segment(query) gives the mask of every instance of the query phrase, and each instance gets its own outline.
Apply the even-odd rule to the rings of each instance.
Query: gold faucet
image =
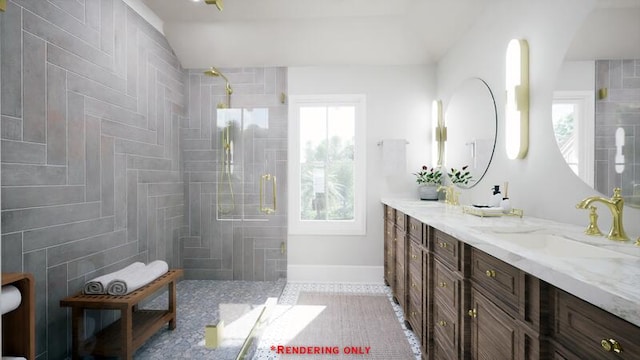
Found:
[[[459,205],[458,199],[458,195],[453,185],[443,186],[442,185],[437,188],[437,192],[444,190],[445,192],[445,202],[446,204],[455,205]]]
[[[620,188],[614,188],[614,193],[613,198],[609,199],[598,196],[592,196],[584,199],[576,205],[576,208],[583,209],[589,208],[593,202],[600,202],[607,206],[610,211],[611,211],[613,223],[607,238],[618,241],[627,241],[629,239],[624,230],[623,225],[622,216],[623,212],[624,200],[620,194],[621,190]]]

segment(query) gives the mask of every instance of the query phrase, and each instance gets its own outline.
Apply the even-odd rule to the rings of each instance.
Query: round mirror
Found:
[[[553,95],[552,116],[554,132],[558,146],[567,164],[579,178],[605,196],[613,196],[613,188],[620,187],[627,206],[640,207],[640,3],[630,3],[623,7],[597,7],[587,18],[577,33],[566,54]]]
[[[496,142],[497,122],[496,106],[493,94],[489,87],[481,78],[470,78],[465,81],[456,89],[447,106],[444,118],[446,129],[446,135],[444,157],[444,167],[449,175],[449,179],[457,186],[463,188],[470,188],[476,185],[484,176],[492,159]]]

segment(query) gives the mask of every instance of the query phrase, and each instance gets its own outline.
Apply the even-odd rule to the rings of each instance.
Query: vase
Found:
[[[438,190],[437,192],[438,185],[434,184],[422,184],[418,186],[419,199],[424,200],[433,200],[437,201],[438,199]]]

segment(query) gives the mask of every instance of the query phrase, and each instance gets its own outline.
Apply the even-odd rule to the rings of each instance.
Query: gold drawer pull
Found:
[[[608,352],[612,351],[616,353],[620,353],[622,352],[622,348],[620,344],[620,343],[613,339],[602,339],[601,341],[601,345],[604,350]]]
[[[411,313],[411,317],[415,317],[416,313],[417,312],[413,311]]]
[[[391,235],[391,232],[389,231],[387,231],[387,235]]]
[[[439,286],[444,288],[447,287],[447,283],[445,282],[441,282],[440,281]]]
[[[416,226],[413,224],[412,223],[411,228],[412,230],[416,230]]]
[[[468,311],[468,315],[473,318],[476,318],[477,316],[477,311],[476,309],[472,309]]]
[[[442,320],[438,322],[439,325],[443,327],[444,327],[448,324],[447,323],[446,321],[442,321]]]
[[[439,242],[439,246],[442,248],[447,248],[447,246],[448,244],[444,242]]]
[[[488,270],[485,272],[486,276],[493,278],[496,276],[496,272],[493,270]]]
[[[394,238],[394,242],[397,242],[397,238],[398,237]]]
[[[403,217],[399,216],[397,218],[397,222],[401,222],[402,218]]]

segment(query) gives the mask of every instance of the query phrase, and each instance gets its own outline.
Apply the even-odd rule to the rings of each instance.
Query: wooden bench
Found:
[[[145,286],[128,294],[120,296],[108,295],[86,295],[81,292],[75,295],[62,299],[59,305],[72,308],[72,359],[79,359],[83,356],[91,354],[101,356],[118,356],[122,359],[132,359],[134,353],[147,339],[158,331],[166,322],[170,331],[176,328],[176,284],[178,279],[183,276],[183,269],[173,269]],[[120,310],[121,315],[120,319],[99,332],[91,339],[84,339],[84,309],[105,309]],[[140,310],[137,305],[143,300],[168,285],[168,310]]]

